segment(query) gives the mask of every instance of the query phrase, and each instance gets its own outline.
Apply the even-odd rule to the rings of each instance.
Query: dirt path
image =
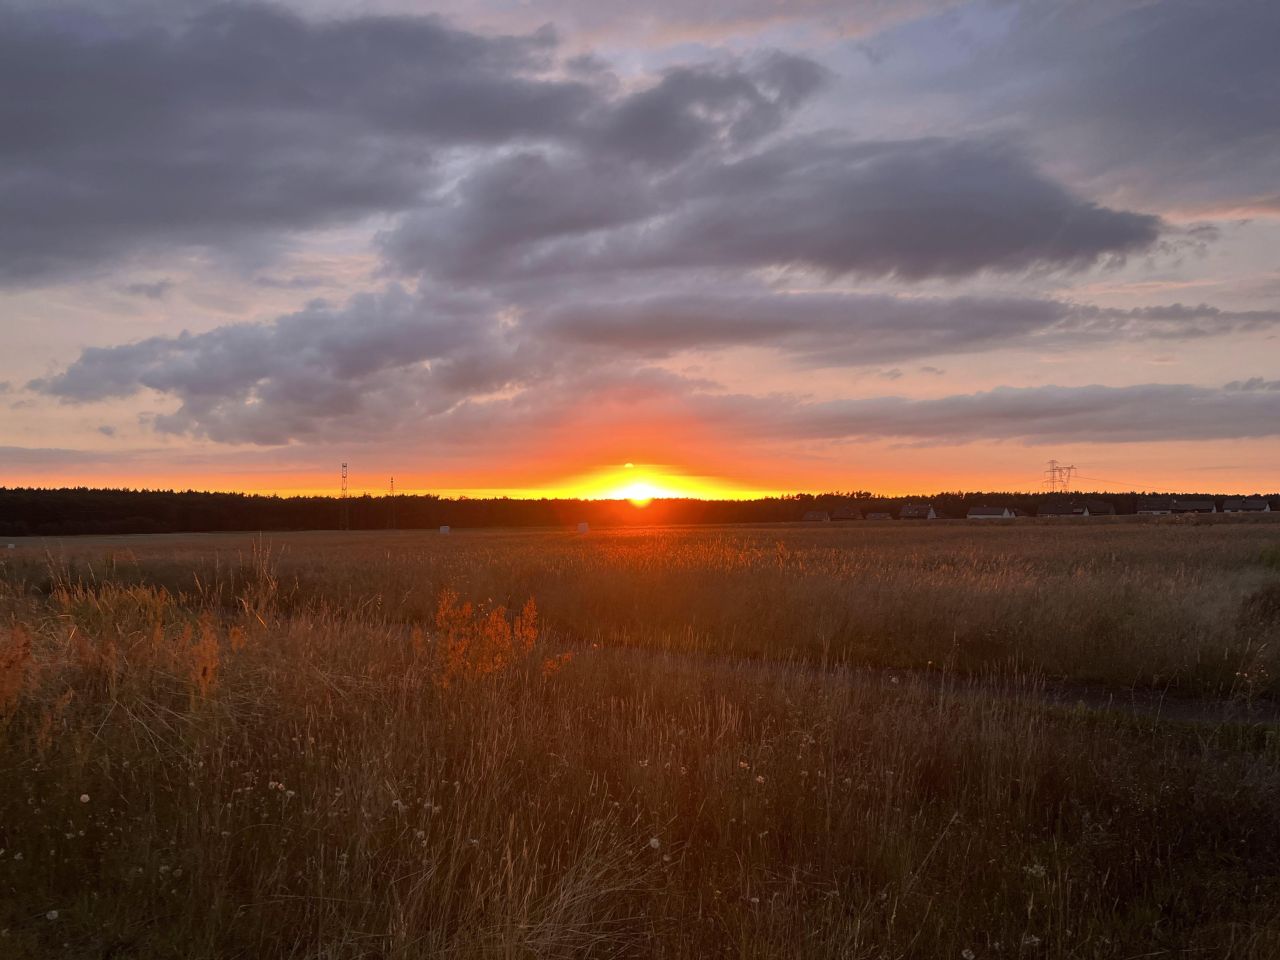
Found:
[[[772,661],[636,648],[614,649],[609,652],[619,657],[655,659],[733,673],[784,673],[833,682],[869,685],[888,694],[924,689],[966,696],[990,696],[1017,701],[1037,702],[1046,706],[1130,715],[1154,720],[1213,725],[1230,724],[1280,726],[1280,703],[1272,700],[1220,699],[1182,696],[1149,688],[1117,688],[1099,684],[1015,674],[970,675],[940,670],[903,669],[861,665],[828,668],[795,661]]]

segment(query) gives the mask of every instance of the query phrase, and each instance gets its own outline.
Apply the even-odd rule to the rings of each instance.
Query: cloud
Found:
[[[166,278],[153,282],[136,282],[125,285],[120,289],[127,294],[154,300],[163,300],[174,286],[173,280]]]
[[[515,373],[494,328],[476,302],[456,297],[417,298],[394,286],[384,293],[359,295],[338,309],[321,301],[269,324],[233,324],[195,335],[156,337],[121,346],[89,349],[58,375],[30,382],[29,388],[71,403],[86,403],[151,391],[178,400],[177,410],[150,417],[158,432],[200,436],[224,443],[281,444],[315,437],[329,429],[347,432],[383,432],[414,414],[423,415],[444,410],[466,398],[500,388]]]
[[[556,341],[653,359],[663,358],[684,350],[712,350],[745,346],[771,347],[814,364],[832,366],[870,364],[995,347],[1058,323],[1068,307],[1048,300],[981,298],[925,298],[826,293],[759,293],[752,295],[673,295],[613,303],[584,303],[555,308],[528,321],[539,335]]]
[[[997,1],[972,5],[968,11],[979,28],[966,33],[968,55],[962,65],[935,70],[926,62],[908,59],[915,72],[902,93],[949,92],[949,102],[971,123],[1008,122],[1030,133],[1046,154],[1084,178],[1143,202],[1182,208],[1258,205],[1259,212],[1273,201],[1280,170],[1280,125],[1274,103],[1280,72],[1273,39],[1280,33],[1280,6],[1269,0],[1238,0],[1227,5],[1194,0],[1093,0],[1072,4],[1002,4]],[[910,58],[910,42],[919,42],[927,32],[920,29],[899,39],[898,54]],[[1007,22],[1005,29],[991,29],[992,20]],[[948,28],[940,19],[931,28]],[[920,57],[930,52],[922,43]]]
[[[236,444],[281,445],[337,436],[384,440],[414,427],[437,429],[517,414],[594,403],[593,396],[639,388],[646,403],[658,396],[697,421],[735,407],[743,411],[734,431],[840,429],[890,437],[969,439],[962,422],[974,417],[982,436],[1031,438],[1038,429],[1055,438],[1067,437],[1066,422],[1052,419],[1053,408],[1083,421],[1091,410],[1101,421],[1088,428],[1099,441],[1163,432],[1159,411],[1206,426],[1215,416],[1243,416],[1236,425],[1218,424],[1215,431],[1256,430],[1251,416],[1274,403],[1266,380],[1236,381],[1215,392],[1190,387],[1130,394],[1116,388],[1010,390],[918,402],[902,398],[854,398],[821,404],[771,398],[722,398],[715,382],[675,377],[654,365],[683,351],[759,346],[811,366],[868,368],[887,379],[902,377],[901,368],[882,365],[1009,346],[1068,346],[1122,338],[1138,340],[1253,330],[1263,323],[1280,324],[1280,316],[1173,305],[1124,311],[1034,298],[933,298],[824,293],[764,293],[721,297],[674,296],[517,312],[488,295],[448,293],[429,287],[412,294],[395,285],[380,293],[357,295],[341,306],[321,301],[268,323],[225,325],[200,334],[154,337],[121,346],[88,348],[60,373],[28,383],[29,389],[76,405],[149,393],[177,405],[146,417],[156,431]]]
[[[667,70],[657,82],[610,105],[585,132],[589,147],[632,160],[663,166],[685,159],[713,145],[731,149],[743,148],[778,130],[790,113],[807,100],[827,80],[827,71],[808,58],[776,52],[761,56],[747,64],[681,66]]]
[[[757,292],[740,294],[679,294],[618,301],[583,302],[532,313],[526,320],[532,333],[551,341],[653,359],[665,358],[685,350],[713,350],[744,346],[769,347],[814,366],[855,366],[968,353],[1006,347],[1069,347],[1101,342],[1188,339],[1239,334],[1280,326],[1280,311],[1225,311],[1212,306],[1173,304],[1130,309],[1104,308],[1061,300],[1033,298],[967,297],[948,298],[812,292],[798,293]]]
[[[987,391],[929,399],[912,399],[893,396],[811,403],[794,398],[733,396],[700,398],[704,416],[771,439],[816,440],[890,440],[930,444],[955,444],[985,441],[1007,441],[1033,445],[1053,443],[1121,443],[1263,438],[1280,435],[1280,401],[1262,394],[1182,384],[1143,384],[1120,387],[1095,385],[1075,387],[1048,386],[1023,388],[999,387]]]
[[[575,69],[548,28],[513,36],[475,34],[422,15],[308,19],[275,6],[195,4],[116,16],[85,8],[12,8],[0,14],[0,84],[10,95],[0,102],[0,220],[16,226],[0,234],[0,282],[42,282],[180,248],[254,249],[257,260],[294,234],[386,216],[399,220],[382,235],[381,248],[393,269],[481,286],[595,273],[799,268],[828,276],[851,274],[915,279],[1086,267],[1152,248],[1163,226],[1154,216],[1097,205],[1047,177],[1025,154],[995,139],[855,140],[835,132],[799,135],[789,127],[830,76],[810,58],[779,52],[714,57],[625,83],[605,68]]]
[[[1062,327],[1063,333],[1107,339],[1116,338],[1143,339],[1192,339],[1253,332],[1280,326],[1280,310],[1228,311],[1207,304],[1189,305],[1176,303],[1134,308],[1104,308],[1081,304],[1073,304]]]
[[[1224,389],[1237,392],[1273,391],[1280,391],[1280,380],[1269,380],[1259,377],[1253,377],[1246,380],[1237,380],[1227,383]]]
[[[172,245],[220,246],[249,234],[307,229],[410,206],[429,183],[437,150],[566,135],[600,102],[600,92],[579,81],[549,77],[557,41],[549,31],[514,37],[468,34],[429,17],[359,18],[314,23],[279,8],[247,4],[177,5],[147,18],[107,16],[96,9],[0,10],[0,165],[0,219],[11,226],[0,235],[0,282],[49,278]]]
[[[889,276],[909,280],[1037,269],[1077,269],[1151,248],[1162,228],[1157,217],[1097,206],[1042,176],[1021,153],[995,141],[922,140],[890,142],[852,141],[838,134],[785,139],[755,152],[698,162],[662,178],[579,158],[557,159],[543,154],[504,159],[477,172],[382,240],[388,257],[402,270],[456,279],[484,276],[510,279],[652,270],[803,268],[827,275]],[[508,214],[516,223],[507,231],[498,226]]]

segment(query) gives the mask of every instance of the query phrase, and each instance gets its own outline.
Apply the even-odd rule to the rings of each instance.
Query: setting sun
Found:
[[[718,478],[685,474],[672,465],[629,462],[583,475],[569,481],[553,494],[592,500],[628,500],[638,507],[646,507],[652,500],[689,498],[742,499],[760,495],[761,491],[739,488]]]
[[[657,488],[650,484],[643,482],[637,482],[627,486],[618,491],[619,499],[627,499],[637,507],[646,507],[654,497],[659,495]]]

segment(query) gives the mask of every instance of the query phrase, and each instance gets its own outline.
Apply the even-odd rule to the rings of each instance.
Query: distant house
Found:
[[[877,521],[892,520],[893,518],[891,513],[883,511],[876,511],[866,513],[866,520],[871,521]]]
[[[825,511],[819,511],[815,510],[806,512],[802,518],[802,522],[831,522],[831,515]]]
[[[1070,501],[1058,501],[1041,504],[1037,510],[1037,517],[1084,517],[1108,515],[1114,515],[1116,511],[1114,505],[1104,501],[1089,499]]]
[[[831,521],[855,521],[863,519],[861,511],[854,507],[842,507],[833,511],[830,516]]]
[[[899,518],[903,520],[914,519],[927,519],[929,520],[938,519],[938,515],[932,504],[906,504],[901,509],[899,513]]]
[[[1254,496],[1255,497],[1236,497],[1228,498],[1223,502],[1222,513],[1271,513],[1270,503],[1266,498]]]
[[[1090,512],[1087,506],[1080,502],[1071,502],[1062,501],[1039,504],[1036,516],[1057,518],[1064,517],[1088,517]]]
[[[1174,499],[1171,504],[1171,512],[1177,514],[1209,514],[1217,512],[1215,501],[1208,499]]]
[[[1148,516],[1168,515],[1173,512],[1171,500],[1163,499],[1151,499],[1138,502],[1137,514]]]
[[[1014,511],[1007,507],[979,506],[969,508],[966,515],[967,519],[1011,519],[1015,517]]]

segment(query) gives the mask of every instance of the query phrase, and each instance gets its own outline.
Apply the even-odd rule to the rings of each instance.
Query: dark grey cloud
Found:
[[[1195,339],[1233,334],[1242,334],[1280,327],[1280,309],[1231,311],[1204,304],[1192,305],[1175,303],[1126,309],[1106,308],[1080,304],[1073,304],[1063,326],[1064,333],[1096,337],[1102,339],[1116,337],[1162,339]]]
[[[1212,306],[1173,304],[1131,309],[1106,308],[1051,299],[982,297],[941,298],[807,292],[703,295],[672,295],[611,302],[583,302],[551,309],[528,317],[530,332],[557,342],[654,359],[685,351],[751,346],[770,347],[812,365],[839,366],[876,364],[1010,347],[1069,347],[1098,342],[1195,339],[1280,328],[1280,311],[1225,311]]]
[[[385,251],[401,269],[466,280],[482,275],[516,277],[701,268],[738,269],[799,266],[831,276],[852,273],[913,279],[1046,269],[1076,269],[1152,248],[1162,228],[1157,217],[1097,206],[1040,174],[1022,153],[994,141],[926,140],[864,143],[833,134],[788,139],[748,154],[690,164],[671,176],[655,179],[552,157],[505,159],[471,177],[437,203],[384,238]],[[493,188],[515,182],[522,188],[521,203],[511,203],[511,191]],[[512,210],[517,224],[509,234],[494,228]],[[617,194],[612,204],[595,201],[598,193]]]
[[[405,272],[422,272],[478,284],[520,271],[528,249],[589,236],[605,229],[647,218],[654,209],[653,189],[648,178],[622,160],[522,152],[500,159],[466,176],[449,195],[408,215],[396,229],[382,236],[383,251]]]
[[[59,375],[30,382],[29,388],[71,403],[87,403],[151,390],[180,403],[176,411],[152,416],[151,423],[161,433],[187,434],[230,443],[278,444],[312,437],[330,425],[345,429],[376,430],[393,394],[398,411],[383,423],[400,422],[409,410],[443,410],[465,398],[499,388],[515,374],[495,328],[477,302],[454,297],[424,298],[393,288],[384,293],[359,295],[340,308],[321,302],[269,324],[233,324],[204,333],[152,338],[121,346],[89,349]]]
[[[788,115],[812,95],[828,78],[825,70],[809,59],[774,52],[757,60],[745,69],[739,65],[679,67],[666,71],[658,82],[611,105],[587,133],[589,146],[630,159],[638,159],[650,164],[667,165],[685,159],[713,145],[734,149],[745,147],[778,130]]]
[[[1229,391],[1249,392],[1262,391],[1280,391],[1280,380],[1270,380],[1259,377],[1253,377],[1248,379],[1231,381],[1225,385],[1225,389]]]
[[[599,94],[581,82],[548,78],[556,41],[549,31],[518,37],[481,37],[420,16],[311,22],[277,8],[245,3],[180,8],[143,24],[133,19],[114,20],[84,8],[76,12],[0,9],[0,167],[0,221],[0,281],[50,276],[168,244],[225,245],[246,232],[308,228],[410,206],[429,184],[433,149],[566,135],[599,103]]]
[[[227,443],[284,444],[335,435],[386,438],[409,424],[441,421],[464,407],[471,417],[506,409],[540,409],[557,397],[580,395],[594,382],[658,383],[679,399],[697,398],[699,417],[718,405],[715,383],[671,378],[651,365],[684,351],[756,346],[807,365],[871,369],[892,380],[903,375],[895,363],[1004,347],[1055,348],[1122,339],[1137,341],[1256,331],[1263,322],[1280,326],[1280,314],[1239,313],[1179,305],[1120,311],[1034,298],[935,298],[823,293],[770,293],[712,296],[667,296],[519,312],[487,295],[448,294],[429,288],[414,294],[393,286],[383,293],[358,295],[339,307],[323,301],[269,323],[226,325],[200,334],[154,337],[121,346],[89,348],[58,374],[28,383],[28,389],[76,405],[152,392],[163,400],[168,412],[149,414],[147,422],[158,432],[196,436]],[[899,430],[917,407],[899,397],[805,406],[807,424],[872,411]],[[1230,383],[1212,395],[1263,394],[1272,384],[1257,380]],[[977,400],[950,397],[960,410],[974,410]],[[762,417],[765,426],[776,413],[797,406],[784,403]],[[489,403],[499,393],[513,397],[506,406]]]
[[[1005,121],[1032,135],[1058,162],[1075,167],[1077,174],[1129,196],[1174,207],[1273,202],[1280,175],[1280,119],[1275,106],[1280,73],[1274,38],[1280,34],[1280,6],[1270,0],[1231,0],[1222,4],[1200,0],[1087,0],[1073,4],[992,2],[974,5],[983,19],[1008,18],[1007,29],[982,31],[983,40],[971,43],[972,56],[960,68],[936,72],[922,61],[907,88],[915,92],[951,91],[958,111],[973,122]],[[945,31],[945,20],[933,25]]]
[[[0,446],[0,458],[12,466],[22,466],[51,467],[66,466],[77,467],[89,463],[118,460],[120,454],[62,448],[40,448],[13,446]]]
[[[134,296],[155,300],[163,300],[174,286],[173,280],[166,278],[152,282],[136,282],[125,285],[121,288],[122,292]]]
[[[629,86],[606,70],[564,68],[551,30],[515,36],[473,34],[427,16],[316,20],[257,4],[184,4],[146,17],[16,7],[0,12],[0,151],[0,220],[17,226],[0,234],[0,282],[40,280],[177,247],[231,248],[380,214],[405,214],[381,245],[394,268],[480,285],[517,278],[626,271],[800,267],[830,275],[850,273],[911,279],[1083,267],[1151,248],[1162,227],[1155,217],[1096,205],[1045,176],[1021,153],[995,140],[856,141],[840,135],[787,136],[786,126],[828,78],[825,70],[806,58],[776,52],[675,67]]]
[[[834,366],[872,364],[995,347],[1056,325],[1067,314],[1067,305],[1049,300],[984,298],[924,298],[823,293],[760,293],[753,295],[709,295],[663,296],[618,303],[584,303],[560,307],[528,320],[534,332],[555,341],[656,360],[686,350],[710,350],[747,346],[772,347],[811,363]]]
[[[1116,443],[1250,439],[1280,436],[1280,396],[1182,384],[1140,384],[1121,387],[1094,385],[1074,387],[1050,386],[1020,388],[1000,387],[987,391],[929,399],[911,399],[893,396],[817,403],[783,397],[768,398],[736,396],[698,398],[704,418],[777,439],[875,439],[931,444],[1007,441],[1029,444],[1066,443]]]
[[[557,37],[549,28],[520,36],[479,35],[428,16],[365,17],[312,21],[274,6],[246,4],[180,4],[165,12],[113,16],[88,9],[0,8],[0,165],[0,218],[11,227],[0,234],[0,282],[39,280],[178,245],[216,248],[413,208],[439,188],[443,159],[457,160],[458,151],[488,155],[522,145],[553,144],[579,152],[578,167],[613,171],[628,165],[669,166],[711,149],[740,150],[773,132],[823,82],[824,72],[810,60],[780,53],[673,68],[649,84],[626,90],[611,73],[559,70]]]

